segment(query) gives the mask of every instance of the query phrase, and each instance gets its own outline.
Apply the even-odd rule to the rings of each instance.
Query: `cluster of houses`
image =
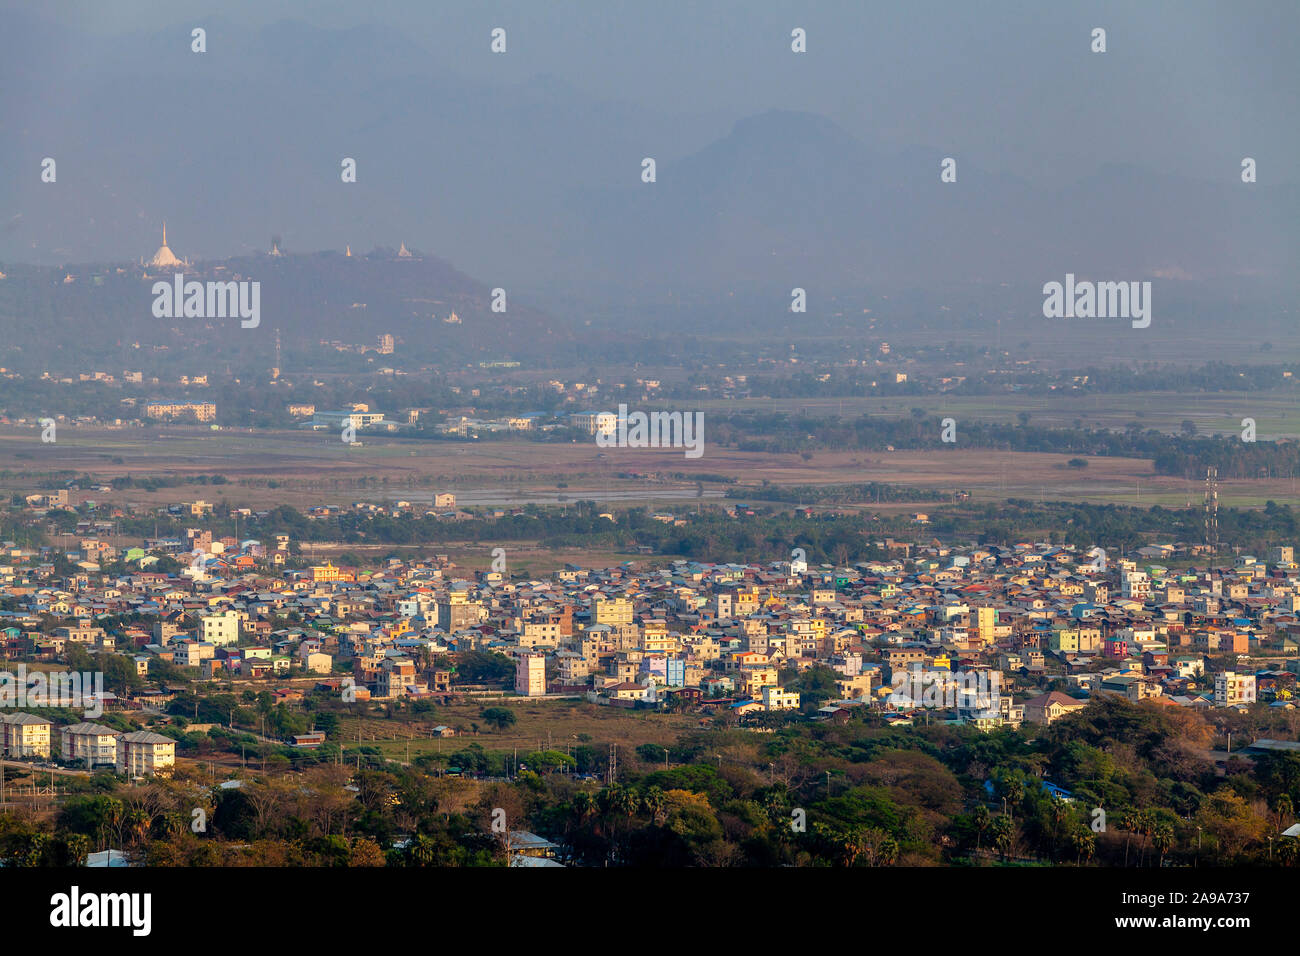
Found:
[[[329,582],[358,602],[348,620],[331,620],[322,649],[350,669],[357,686],[376,699],[448,694],[449,674],[425,664],[433,658],[473,651],[504,654],[515,662],[514,692],[523,696],[578,695],[608,705],[659,708],[678,706],[736,714],[799,709],[802,695],[781,684],[781,676],[820,665],[834,672],[836,692],[818,716],[839,717],[862,705],[880,709],[894,722],[911,722],[928,702],[899,691],[913,670],[998,679],[997,699],[926,716],[993,726],[1052,721],[1102,692],[1182,706],[1292,706],[1297,674],[1296,637],[1300,632],[1300,574],[1288,549],[1280,549],[1271,569],[1249,557],[1237,559],[1232,569],[1172,571],[1127,560],[1102,573],[1072,549],[1023,545],[1004,549],[923,548],[913,557],[846,568],[810,569],[798,562],[751,565],[679,562],[657,570],[565,568],[549,580],[509,581],[493,571],[458,578],[447,565],[398,565],[363,580]],[[336,571],[326,565],[312,582],[324,584]]]
[[[923,548],[911,558],[840,568],[810,569],[796,561],[764,566],[679,562],[660,570],[566,568],[551,581],[505,582],[485,573],[473,581],[431,582],[398,602],[395,625],[347,640],[357,677],[382,695],[424,693],[409,647],[429,640],[431,652],[495,651],[515,658],[515,692],[532,696],[579,693],[603,704],[665,707],[680,704],[738,714],[800,708],[800,695],[780,684],[780,676],[820,665],[835,673],[836,696],[820,708],[819,716],[842,717],[860,705],[881,709],[891,722],[910,723],[931,703],[922,695],[909,696],[913,672],[977,679],[1000,690],[948,706],[950,695],[938,695],[944,713],[924,716],[989,726],[1050,723],[1102,692],[1177,706],[1293,706],[1300,621],[1300,573],[1290,548],[1277,548],[1272,565],[1239,556],[1231,569],[1174,571],[1125,559],[1104,572],[1073,549],[1024,545],[982,549]]]
[[[546,580],[513,580],[499,572],[460,573],[443,555],[358,572],[326,562],[301,570],[276,570],[259,542],[218,542],[190,539],[200,558],[178,575],[143,570],[110,578],[85,571],[59,579],[49,566],[19,561],[0,568],[10,610],[0,611],[0,654],[11,660],[61,660],[71,645],[128,656],[141,677],[150,675],[160,662],[194,670],[196,677],[283,680],[289,675],[317,675],[330,687],[348,686],[359,700],[444,698],[468,687],[454,665],[468,651],[504,655],[514,667],[509,690],[526,697],[580,697],[611,707],[691,710],[736,716],[797,710],[814,719],[842,720],[864,706],[897,724],[944,720],[990,727],[1052,722],[1103,693],[1185,707],[1291,706],[1300,669],[1300,571],[1291,548],[1277,548],[1267,562],[1237,556],[1230,567],[1173,570],[1128,557],[1103,570],[1086,553],[1043,544],[954,548],[932,543],[896,557],[844,567],[784,561],[762,564],[720,564],[678,560],[661,568],[567,566]],[[132,734],[116,737],[114,762],[131,770],[167,759],[157,750],[137,764]],[[6,722],[6,748],[27,749],[26,724]],[[103,739],[81,747],[74,727],[66,753],[109,755]],[[816,702],[806,699],[804,675],[821,667]],[[167,693],[152,687],[127,704]],[[115,625],[126,614],[148,624]]]

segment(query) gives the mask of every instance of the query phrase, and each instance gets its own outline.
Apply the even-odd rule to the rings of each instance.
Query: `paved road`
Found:
[[[7,768],[15,768],[43,775],[52,773],[56,775],[79,776],[89,776],[91,772],[84,770],[53,768],[37,767],[30,763],[16,760],[0,759],[0,763]]]

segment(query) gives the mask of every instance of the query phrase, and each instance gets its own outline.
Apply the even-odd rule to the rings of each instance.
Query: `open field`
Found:
[[[1184,395],[1167,392],[1143,392],[1097,395],[1061,392],[1039,395],[1018,392],[993,395],[928,395],[893,397],[747,399],[745,409],[784,412],[788,414],[833,415],[850,418],[866,415],[896,418],[909,415],[914,407],[924,409],[927,415],[956,418],[959,428],[962,420],[1014,424],[1021,412],[1030,413],[1032,424],[1051,427],[1078,427],[1122,430],[1132,424],[1168,433],[1178,433],[1184,421],[1192,420],[1201,434],[1240,434],[1242,417],[1255,418],[1258,440],[1300,437],[1300,398],[1290,394],[1262,392],[1227,392]],[[735,403],[718,400],[698,401],[701,411],[734,412]]]
[[[312,542],[306,547],[311,560],[336,559],[344,552],[374,560],[390,555],[421,557],[433,552],[446,555],[455,567],[463,571],[477,572],[490,570],[493,563],[492,550],[501,544],[459,543],[440,543],[436,545],[362,545]],[[532,541],[507,542],[506,555],[508,573],[543,578],[563,569],[566,564],[586,566],[604,566],[648,560],[648,555],[596,549],[547,549]],[[652,560],[657,564],[673,560],[677,555],[655,554]]]
[[[517,748],[521,753],[548,747],[562,751],[582,743],[606,747],[612,743],[620,747],[620,761],[632,758],[634,748],[644,743],[671,744],[679,735],[701,727],[699,715],[681,715],[629,710],[569,700],[530,701],[519,698],[506,698],[496,703],[468,703],[436,708],[435,716],[425,718],[426,722],[466,728],[463,735],[448,739],[405,737],[388,722],[367,719],[362,726],[362,746],[375,746],[388,757],[404,760],[409,749],[412,758],[424,753],[453,752],[475,742],[487,750],[507,751]],[[490,730],[480,715],[485,706],[508,706],[517,716],[517,724],[502,731]],[[346,717],[341,723],[340,736],[345,746],[355,745],[357,721]],[[473,723],[481,728],[476,736],[472,731]]]
[[[34,431],[10,429],[0,432],[0,470],[18,474],[0,484],[0,492],[29,491],[49,485],[40,475],[64,469],[105,481],[118,476],[225,475],[229,484],[80,493],[81,500],[154,507],[200,498],[256,508],[405,500],[426,504],[434,490],[454,490],[460,504],[508,507],[536,501],[558,505],[589,498],[615,506],[633,504],[678,511],[721,500],[727,486],[743,489],[741,501],[762,501],[761,483],[808,485],[879,481],[952,491],[965,489],[978,501],[1016,497],[1178,507],[1200,500],[1198,482],[1153,475],[1150,460],[1090,457],[1087,469],[1066,468],[1067,455],[943,447],[931,450],[818,452],[809,459],[706,446],[704,457],[689,460],[675,449],[598,449],[592,444],[548,444],[526,441],[434,442],[374,436],[352,449],[319,433],[211,431],[193,427],[150,430],[63,429],[57,444],[42,445]],[[1260,506],[1267,500],[1300,503],[1300,490],[1295,479],[1221,481],[1222,505]],[[875,510],[938,510],[939,504],[884,505],[860,503]],[[689,479],[692,474],[729,476],[738,480],[736,487]],[[681,479],[618,478],[626,472],[682,475]],[[1259,412],[1260,436],[1267,437],[1270,418]],[[1156,415],[1155,405],[1145,410],[1148,421]],[[1274,406],[1274,421],[1282,421],[1280,406]],[[1169,408],[1161,414],[1192,416]],[[1225,413],[1232,399],[1220,397]]]
[[[1041,298],[1034,292],[1034,304],[1025,308],[979,310],[977,321],[958,293],[953,295],[944,313],[958,320],[942,324],[942,341],[953,346],[983,348],[1038,368],[1065,369],[1094,364],[1100,366],[1125,365],[1140,362],[1195,366],[1208,362],[1259,363],[1295,362],[1300,359],[1300,345],[1294,337],[1295,308],[1289,304],[1273,307],[1228,308],[1215,320],[1206,320],[1196,299],[1196,287],[1179,290],[1177,280],[1155,283],[1152,326],[1136,330],[1125,320],[1100,319],[1046,320],[1040,310]],[[936,322],[912,320],[887,302],[873,303],[874,329],[867,329],[864,338],[883,338],[896,346],[915,345],[932,346],[936,338]],[[843,344],[844,333],[826,335],[828,340]]]

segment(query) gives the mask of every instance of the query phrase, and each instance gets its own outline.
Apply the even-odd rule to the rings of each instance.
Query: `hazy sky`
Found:
[[[0,166],[28,172],[0,179],[0,259],[50,264],[152,254],[164,219],[180,254],[207,259],[262,250],[273,234],[291,251],[410,245],[496,282],[662,288],[664,275],[721,286],[769,275],[774,258],[811,281],[862,283],[886,276],[1008,278],[1107,268],[1161,276],[1292,275],[1300,241],[1300,59],[1300,3],[1036,0],[650,0],[219,0],[81,0],[43,5],[0,0]],[[945,156],[958,161],[961,176],[949,190],[938,174]],[[660,163],[656,189],[642,189],[643,157]],[[194,26],[209,31],[204,56],[189,50]],[[46,157],[58,159],[57,185],[37,175]],[[506,55],[491,52],[494,27],[508,31]],[[792,29],[806,30],[807,53],[791,52]],[[1257,184],[1242,183],[1244,157],[1257,162]],[[342,179],[342,157],[357,159],[357,182]],[[1092,51],[1095,28],[1106,30],[1106,53]]]
[[[268,0],[78,0],[39,7],[48,19],[102,35],[189,28],[215,18],[253,28],[289,18],[332,29],[369,25],[392,28],[429,51],[430,65],[481,80],[511,83],[550,73],[591,94],[636,102],[665,111],[721,112],[734,118],[773,108],[810,110],[828,116],[867,141],[951,149],[982,165],[1040,182],[1086,174],[1105,161],[1131,163],[1204,179],[1232,176],[1245,154],[1259,160],[1261,180],[1295,181],[1300,145],[1300,70],[1297,66],[1300,2],[1277,2],[1001,2],[762,2],[758,0],[493,0],[314,0],[292,4]],[[507,56],[489,55],[487,32],[496,25],[508,29]],[[795,25],[808,30],[808,54],[791,55],[789,34]],[[1106,28],[1108,53],[1089,52],[1090,31]],[[36,6],[3,0],[0,7],[33,13]]]

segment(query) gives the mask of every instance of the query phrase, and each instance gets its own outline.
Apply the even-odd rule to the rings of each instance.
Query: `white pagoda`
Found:
[[[165,221],[162,228],[162,244],[153,257],[146,265],[152,268],[161,268],[184,267],[188,266],[188,262],[177,258],[167,244]]]

